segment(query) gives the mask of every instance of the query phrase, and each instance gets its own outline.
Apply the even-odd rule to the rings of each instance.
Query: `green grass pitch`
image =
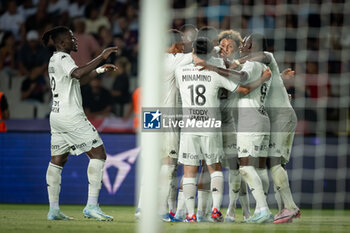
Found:
[[[124,232],[122,233],[136,232],[137,228],[137,223],[134,219],[134,207],[128,206],[101,206],[106,213],[115,217],[116,221],[110,222],[100,222],[93,220],[83,218],[82,211],[85,206],[77,205],[61,205],[61,210],[68,215],[74,217],[76,220],[68,221],[47,221],[46,216],[48,209],[48,205],[30,205],[8,204],[0,204],[0,233],[7,233],[64,233],[75,232],[73,233],[112,232]],[[296,219],[293,223],[283,224],[272,224],[254,225],[242,223],[242,216],[240,210],[238,210],[237,217],[239,223],[162,223],[164,233],[203,233],[210,232],[214,233],[225,232],[263,233],[264,232],[268,233],[303,232],[307,233],[318,232],[326,233],[333,232],[346,233],[350,232],[350,210],[302,210],[302,214],[300,219]],[[275,209],[272,213],[276,213]]]

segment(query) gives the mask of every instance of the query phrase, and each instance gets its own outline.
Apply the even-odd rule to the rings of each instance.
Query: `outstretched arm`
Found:
[[[197,66],[201,66],[203,67],[199,70],[204,70],[204,69],[216,72],[217,73],[222,76],[229,78],[236,82],[242,82],[246,81],[248,77],[246,72],[231,70],[218,67],[202,62],[194,64]]]
[[[100,55],[85,65],[77,68],[72,72],[71,76],[79,80],[84,78],[84,76],[89,75],[87,76],[93,75],[97,75],[96,70],[94,70],[100,63],[108,58],[113,52],[117,52],[118,48],[116,47],[112,47],[105,49]]]
[[[271,76],[271,71],[268,67],[262,74],[260,78],[252,82],[245,85],[240,85],[237,90],[237,92],[242,94],[245,95],[249,94],[249,93],[257,88],[263,83],[269,80]]]
[[[106,64],[92,71],[88,74],[84,76],[80,79],[80,85],[84,85],[88,83],[88,82],[99,74],[102,73],[109,71],[116,71],[117,69],[118,68],[114,65],[110,64]]]

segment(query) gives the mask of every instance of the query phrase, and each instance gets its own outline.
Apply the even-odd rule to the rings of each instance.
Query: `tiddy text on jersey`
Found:
[[[188,81],[202,81],[211,82],[211,75],[195,74],[188,74],[186,75],[182,75],[182,80],[183,82]]]
[[[60,110],[59,106],[59,102],[60,101],[54,100],[52,104],[52,107],[51,112],[58,113],[59,113],[59,108]]]
[[[207,109],[193,109],[191,108],[189,109],[190,113],[190,117],[191,121],[193,119],[202,121],[206,121],[209,120],[208,111]]]

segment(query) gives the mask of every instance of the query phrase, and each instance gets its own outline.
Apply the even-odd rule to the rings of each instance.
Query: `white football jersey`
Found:
[[[75,128],[82,119],[84,120],[85,116],[82,105],[82,99],[79,80],[71,77],[71,73],[78,67],[68,53],[62,52],[55,52],[50,59],[48,68],[53,99],[52,102],[52,107],[50,117],[51,132],[65,132],[74,131]]]
[[[264,52],[270,57],[271,61],[269,65],[268,65],[271,70],[272,74],[271,79],[271,85],[267,96],[266,105],[268,113],[270,118],[274,117],[279,112],[279,108],[283,112],[284,112],[289,109],[292,109],[292,107],[289,100],[288,94],[283,83],[279,68],[275,59],[272,53]]]
[[[266,98],[268,93],[271,82],[271,79],[246,95],[240,95],[238,102],[238,132],[270,132],[269,119],[265,107]],[[241,85],[244,85],[255,81],[261,77],[261,75],[266,68],[266,66],[259,62],[255,62],[247,61],[243,66],[241,71],[247,72],[249,78]]]
[[[189,64],[192,62],[192,54],[190,53],[185,54],[183,53],[179,53],[175,54],[167,53],[165,56],[165,69],[163,77],[164,77],[162,84],[162,97],[163,103],[162,107],[174,107],[176,106],[177,96],[177,90],[175,78],[175,70],[179,67]]]
[[[182,106],[184,108],[183,114],[187,114],[197,120],[204,121],[209,119],[207,118],[217,117],[217,111],[220,115],[219,106],[220,108],[220,101],[218,96],[218,92],[221,87],[233,92],[238,88],[238,84],[226,78],[221,76],[215,72],[206,70],[198,70],[202,67],[198,67],[193,64],[190,64],[176,69],[175,73],[176,81],[180,91],[182,102]],[[195,135],[212,135],[213,132],[196,132]],[[198,114],[197,110],[202,113]]]

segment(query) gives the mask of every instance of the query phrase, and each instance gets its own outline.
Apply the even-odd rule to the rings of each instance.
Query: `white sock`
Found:
[[[176,166],[172,174],[172,178],[170,188],[170,193],[168,198],[168,202],[169,212],[175,213],[176,209],[176,205],[177,189],[177,169]]]
[[[259,176],[261,180],[265,196],[267,196],[269,188],[269,180],[268,173],[266,168],[260,169],[262,168],[256,168],[257,173]]]
[[[187,209],[188,216],[192,217],[192,216],[194,213],[195,206],[196,192],[197,190],[196,183],[197,185],[196,178],[188,178],[184,177],[183,180],[183,192],[185,200],[185,205]]]
[[[279,192],[277,189],[278,188],[274,185],[275,198],[277,203],[279,212],[281,212],[281,211],[284,207],[284,205]]]
[[[239,199],[243,213],[243,217],[244,216],[247,218],[249,218],[251,214],[250,215],[250,210],[249,199],[248,190],[246,182],[245,183],[244,179],[241,179],[241,184],[239,196]]]
[[[213,204],[212,209],[217,208],[219,211],[222,203],[222,202],[224,190],[224,179],[222,171],[215,171],[210,175],[211,177],[211,189],[213,201]]]
[[[207,208],[208,198],[209,198],[210,190],[198,190],[198,200],[197,211],[197,215],[201,216],[205,216]]]
[[[88,199],[88,200],[87,204],[92,205],[97,205],[98,203],[98,198],[102,183],[102,179],[104,170],[104,166],[105,160],[97,159],[90,159],[90,160],[87,171],[89,184]]]
[[[248,185],[252,193],[252,194],[256,201],[256,210],[259,211],[260,209],[268,206],[267,204],[266,197],[263,190],[262,183],[254,167],[252,166],[241,166],[239,170],[243,178]]]
[[[288,176],[288,175],[285,169],[280,165],[276,165],[270,169],[271,171],[271,175],[274,182],[274,184],[279,193],[286,209],[294,209],[298,208],[294,202],[289,185]]]
[[[229,205],[227,211],[227,215],[232,217],[235,215],[236,203],[239,197],[239,195],[241,184],[241,176],[239,172],[239,170],[229,170],[229,200],[230,198]]]
[[[183,217],[181,216],[185,216],[186,212],[185,204],[185,200],[183,192],[183,190],[179,189],[177,204],[177,208],[175,216],[178,218]]]
[[[172,174],[175,169],[175,165],[162,164],[160,171],[160,181],[159,185],[160,191],[159,199],[160,207],[159,205],[160,215],[163,215],[167,213],[168,211],[168,199],[170,191],[170,188],[172,180]]]
[[[46,177],[47,187],[49,200],[50,208],[53,209],[59,209],[59,197],[61,186],[61,175],[63,167],[50,163],[49,164],[47,170]]]

